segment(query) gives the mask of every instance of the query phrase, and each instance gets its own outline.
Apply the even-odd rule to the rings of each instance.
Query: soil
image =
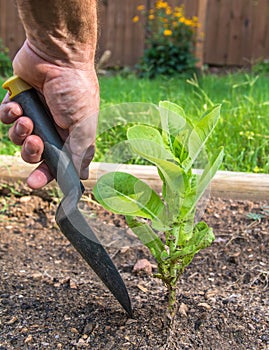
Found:
[[[146,248],[142,247],[127,227],[123,218],[106,212],[93,201],[90,193],[86,194],[81,202],[81,208],[118,268],[127,286],[132,302],[135,318],[129,319],[121,307],[58,229],[54,217],[59,200],[55,190],[31,192],[21,184],[0,185],[0,350],[11,349],[119,349],[212,349],[216,350],[237,349],[269,349],[269,249],[269,202],[235,201],[211,198],[202,218],[214,228],[216,239],[212,246],[198,254],[182,276],[179,283],[178,306],[174,326],[169,328],[166,317],[167,297],[165,288],[159,280],[153,277],[148,268],[134,272],[133,266],[142,259],[151,263],[150,267],[156,272],[156,264]]]

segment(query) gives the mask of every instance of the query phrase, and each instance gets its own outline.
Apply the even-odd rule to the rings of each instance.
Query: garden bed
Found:
[[[0,189],[1,210],[0,233],[0,349],[119,349],[228,349],[269,349],[269,294],[268,290],[269,276],[269,232],[268,201],[233,200],[213,197],[209,200],[203,218],[214,230],[216,239],[212,246],[198,254],[182,276],[179,285],[178,309],[173,330],[168,328],[165,316],[167,302],[165,290],[161,282],[144,271],[134,273],[133,268],[139,259],[150,260],[155,273],[155,264],[150,255],[127,228],[122,217],[108,213],[95,203],[88,191],[81,202],[81,208],[118,268],[128,288],[134,311],[134,319],[129,319],[113,297],[61,233],[55,223],[54,216],[59,200],[54,189],[32,192],[23,185],[16,182],[5,184],[3,180]]]

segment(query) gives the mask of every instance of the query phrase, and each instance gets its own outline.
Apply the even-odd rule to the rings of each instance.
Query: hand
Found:
[[[99,89],[98,82],[94,68],[91,63],[73,63],[60,65],[53,63],[53,58],[49,61],[42,58],[35,53],[34,48],[30,47],[29,43],[26,41],[21,49],[16,56],[13,62],[14,73],[19,76],[42,94],[53,116],[57,130],[69,149],[76,168],[82,180],[88,178],[88,167],[93,157],[99,107]],[[14,102],[10,102],[7,95],[0,106],[0,120],[6,124],[13,124],[9,131],[9,136],[12,142],[22,146],[21,154],[23,159],[29,163],[37,163],[41,161],[44,147],[42,140],[38,136],[32,135],[33,128],[33,124],[30,118],[22,115],[22,110],[18,104]],[[30,175],[27,180],[28,185],[34,189],[40,188],[44,186],[53,179],[45,163],[43,161]]]

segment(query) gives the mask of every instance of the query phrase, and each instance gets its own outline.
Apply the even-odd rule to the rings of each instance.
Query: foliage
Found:
[[[119,76],[113,77],[104,77],[100,78],[101,94],[101,114],[106,114],[108,110],[124,102],[132,103],[137,101],[157,104],[160,100],[167,99],[182,106],[190,118],[195,120],[199,118],[200,112],[215,104],[222,104],[221,116],[214,133],[208,142],[209,149],[215,149],[219,144],[224,146],[225,154],[221,169],[231,171],[269,173],[269,160],[268,156],[269,142],[269,81],[266,75],[256,75],[239,72],[231,74],[220,75],[206,74],[186,81],[184,77],[161,77],[151,80],[145,78],[139,79],[134,76],[123,79]],[[95,160],[99,161],[110,147],[114,141],[120,142],[120,137],[126,137],[126,123],[121,133],[116,132],[112,134],[109,131],[102,135],[98,135]],[[125,119],[128,111],[120,116]]]
[[[9,51],[8,48],[4,47],[2,40],[0,38],[0,76],[4,77],[8,77],[12,75],[12,64],[10,59],[8,55]]]
[[[252,72],[256,74],[269,74],[269,60],[267,59],[265,60],[261,60],[255,63],[252,67]]]
[[[135,154],[140,156],[156,166],[163,184],[160,196],[145,183],[132,175],[122,172],[111,172],[102,176],[95,186],[93,192],[96,199],[103,207],[115,213],[125,215],[127,223],[143,244],[147,246],[158,263],[158,272],[155,276],[162,280],[168,289],[169,297],[169,309],[173,317],[176,298],[176,284],[185,267],[189,265],[196,253],[210,245],[214,239],[213,230],[204,222],[196,222],[196,211],[198,203],[220,165],[223,157],[223,150],[215,152],[211,155],[207,154],[205,168],[199,172],[193,172],[194,163],[205,158],[205,146],[216,125],[220,115],[220,106],[215,106],[202,115],[198,121],[194,122],[188,119],[180,106],[166,101],[159,104],[160,127],[142,124],[133,125],[128,129],[126,143]],[[164,234],[164,242],[157,232]]]
[[[152,78],[158,75],[171,75],[195,69],[194,68],[195,60],[193,53],[193,48],[195,33],[195,29],[198,25],[198,20],[196,16],[191,19],[186,18],[184,14],[184,6],[172,8],[166,1],[160,0],[156,0],[153,8],[148,10],[142,5],[138,5],[138,10],[146,20],[146,48],[138,66],[139,73],[143,76],[147,76]],[[140,18],[138,15],[133,18],[133,22],[138,22]]]

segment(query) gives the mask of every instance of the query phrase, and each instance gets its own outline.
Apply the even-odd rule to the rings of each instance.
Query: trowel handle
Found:
[[[83,191],[83,186],[80,181],[79,177],[71,159],[71,157],[66,148],[55,127],[52,116],[48,108],[42,102],[36,90],[29,85],[19,77],[13,76],[4,83],[2,87],[9,91],[11,101],[17,102],[23,110],[23,114],[31,119],[34,124],[34,129],[33,133],[41,138],[44,143],[44,147],[43,158],[48,166],[50,171],[58,183],[65,196],[75,189],[73,188],[78,188],[80,192]]]

